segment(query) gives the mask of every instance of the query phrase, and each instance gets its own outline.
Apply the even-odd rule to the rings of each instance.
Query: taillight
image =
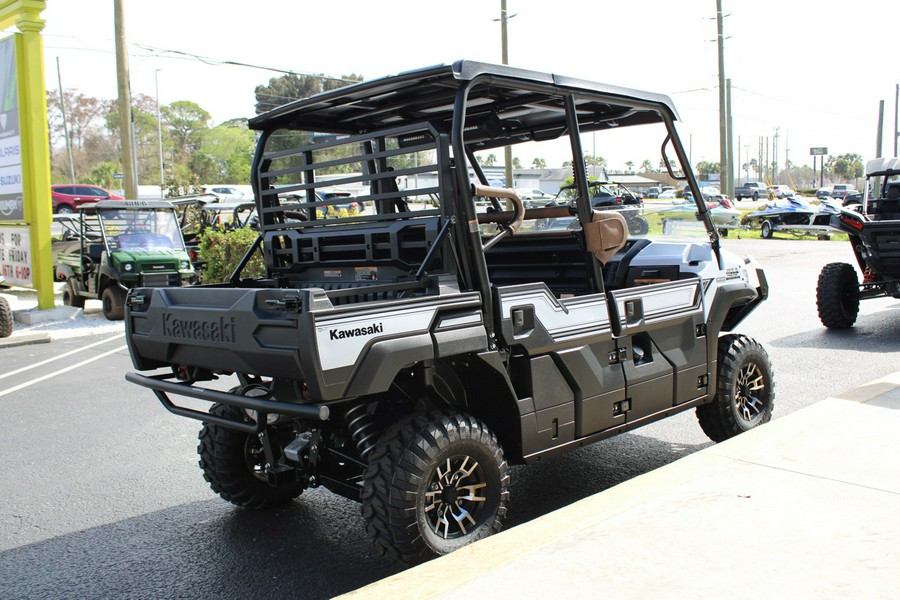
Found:
[[[841,215],[840,219],[843,223],[852,228],[858,231],[861,231],[865,228],[862,222],[850,216],[846,215]]]

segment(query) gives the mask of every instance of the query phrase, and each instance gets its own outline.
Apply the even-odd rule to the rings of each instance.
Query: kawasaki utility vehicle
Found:
[[[770,420],[774,399],[773,373],[765,350],[754,340],[731,331],[767,296],[766,279],[758,266],[723,252],[705,202],[696,203],[698,236],[669,241],[654,235],[630,238],[621,211],[593,210],[581,139],[608,145],[644,143],[647,153],[660,151],[671,173],[702,197],[675,128],[676,112],[668,97],[554,75],[465,61],[352,85],[288,104],[250,120],[260,135],[252,169],[260,235],[248,252],[264,254],[267,277],[242,279],[239,266],[229,283],[185,288],[136,287],[126,302],[127,341],[135,368],[126,379],[152,390],[170,412],[202,421],[199,449],[201,471],[216,494],[241,507],[259,509],[281,505],[318,485],[359,502],[376,551],[406,565],[444,554],[499,530],[509,506],[510,464],[532,463],[694,408],[702,428],[714,440],[726,439]],[[513,190],[490,187],[478,160],[511,144],[515,156],[569,161],[577,190],[566,205],[526,209]],[[323,186],[361,186],[369,190],[355,198],[366,210],[321,218],[333,200],[316,193]],[[536,222],[569,219],[566,227],[537,229]],[[292,193],[301,201],[281,204]]]
[[[56,280],[66,282],[62,300],[67,305],[83,307],[86,299],[102,299],[103,314],[110,320],[121,320],[124,315],[124,304],[127,290],[134,287],[179,286],[186,284],[195,276],[172,205],[165,201],[116,200],[100,202],[81,207],[79,216],[73,223],[77,230],[72,237],[78,241],[59,254],[56,269]]]
[[[853,210],[845,208],[831,219],[831,227],[848,234],[862,278],[862,282],[853,265],[846,263],[831,263],[825,266],[819,276],[817,288],[817,307],[821,322],[828,328],[842,329],[852,327],[856,320],[861,299],[886,296],[900,298],[900,158],[881,158],[868,161],[866,168],[867,183],[861,206]]]

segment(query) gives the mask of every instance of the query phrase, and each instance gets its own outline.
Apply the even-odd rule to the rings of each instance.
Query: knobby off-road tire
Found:
[[[649,222],[642,216],[636,216],[628,221],[628,228],[631,235],[639,235],[637,236],[646,235],[649,231]]]
[[[126,292],[117,286],[113,285],[104,289],[101,296],[103,314],[109,321],[124,320],[124,308]]]
[[[816,294],[817,309],[820,320],[824,326],[834,329],[846,329],[852,327],[858,315],[860,302],[859,291],[859,281],[855,270],[852,265],[845,263],[831,263],[823,267],[818,279]]]
[[[0,298],[0,338],[8,337],[12,334],[14,317],[10,306],[5,298]]]
[[[68,281],[62,293],[62,300],[64,305],[79,308],[83,308],[85,304],[85,298],[76,294],[73,283]]]
[[[400,564],[413,565],[454,550],[499,531],[505,516],[509,481],[508,466],[497,438],[481,421],[469,415],[440,411],[410,415],[388,428],[373,449],[365,476],[362,494],[362,510],[368,532],[378,553]]]
[[[713,441],[720,442],[770,421],[774,405],[775,395],[773,371],[769,358],[764,348],[752,338],[738,334],[730,334],[721,337],[718,342],[718,365],[716,395],[712,402],[698,407],[696,413],[702,430]]]
[[[263,472],[265,458],[258,435],[230,429],[209,423],[205,423],[199,434],[198,454],[200,458],[199,465],[212,490],[224,499],[240,507],[254,510],[278,507],[288,503],[302,493],[304,487],[299,483],[275,487],[269,485]],[[249,421],[240,409],[215,403],[210,410],[211,414],[235,420]]]

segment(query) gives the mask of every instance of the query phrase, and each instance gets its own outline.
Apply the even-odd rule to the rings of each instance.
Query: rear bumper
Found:
[[[326,421],[331,413],[327,406],[310,404],[295,404],[275,401],[262,397],[253,397],[199,387],[187,383],[170,380],[171,375],[146,376],[135,373],[126,373],[125,377],[127,381],[152,390],[164,407],[174,414],[250,433],[259,433],[265,428],[267,414],[278,414],[313,420]],[[246,410],[256,411],[256,421],[247,422],[228,419],[197,410],[176,405],[169,397],[169,393],[215,403],[223,404]]]

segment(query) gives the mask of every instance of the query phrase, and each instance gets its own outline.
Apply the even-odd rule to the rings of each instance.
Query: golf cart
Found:
[[[178,221],[172,205],[166,201],[118,200],[101,202],[81,207],[78,217],[78,229],[77,244],[59,254],[55,271],[56,280],[67,282],[62,296],[64,304],[83,308],[86,299],[102,299],[103,313],[110,320],[122,320],[127,290],[136,287],[175,287],[187,284],[194,276],[194,271],[187,253]]]

